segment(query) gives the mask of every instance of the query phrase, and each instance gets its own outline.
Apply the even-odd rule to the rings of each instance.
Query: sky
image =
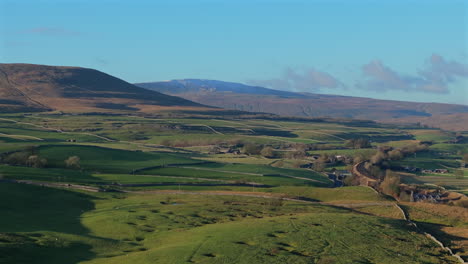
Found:
[[[325,1],[249,0],[224,1],[188,0],[119,1],[115,0],[0,0],[0,63],[28,63],[87,67],[105,72],[130,82],[145,82],[189,78],[211,79],[244,83],[291,91],[334,94],[396,100],[468,104],[468,1],[454,0],[329,0]]]

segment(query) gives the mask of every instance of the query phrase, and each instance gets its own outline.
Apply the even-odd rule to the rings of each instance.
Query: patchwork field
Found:
[[[0,263],[57,263],[396,263],[457,263],[457,259],[406,221],[394,198],[383,195],[368,187],[348,186],[337,188],[328,175],[336,170],[347,170],[350,164],[342,160],[326,161],[319,169],[312,157],[328,157],[369,158],[383,146],[403,147],[415,142],[433,140],[428,150],[391,162],[395,166],[412,166],[428,169],[447,168],[447,174],[407,173],[402,182],[424,185],[433,184],[461,192],[468,189],[466,168],[462,177],[458,174],[468,144],[449,143],[456,135],[451,132],[377,125],[367,126],[349,121],[304,121],[276,119],[217,118],[152,116],[33,114],[2,114],[0,120]],[[432,232],[459,255],[465,256],[467,244],[452,234],[468,230],[466,208],[449,206],[432,208],[418,203],[405,203],[402,208],[426,231]],[[357,139],[367,142],[366,146],[356,147],[349,144]]]

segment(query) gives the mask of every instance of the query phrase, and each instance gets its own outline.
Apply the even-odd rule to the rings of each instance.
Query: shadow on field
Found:
[[[93,258],[94,254],[91,250],[91,245],[65,239],[59,234],[52,232],[78,235],[87,237],[89,230],[80,224],[80,216],[85,212],[94,209],[94,205],[91,199],[97,199],[85,194],[38,186],[10,183],[0,183],[0,209],[2,213],[0,219],[0,263],[75,263]]]
[[[0,263],[31,264],[36,264],[48,263],[52,264],[73,263],[80,263],[81,261],[93,259],[96,255],[91,251],[92,247],[89,245],[82,243],[75,242],[69,243],[65,246],[60,244],[62,242],[55,240],[56,237],[48,235],[44,235],[39,233],[27,234],[0,233]]]
[[[460,244],[467,241],[465,237],[458,236],[446,233],[442,229],[447,226],[444,225],[431,223],[421,222],[416,222],[419,227],[424,231],[429,233],[433,235],[446,246],[449,246],[453,250],[455,254],[459,253],[466,261],[468,256],[468,250],[460,248],[456,246]]]

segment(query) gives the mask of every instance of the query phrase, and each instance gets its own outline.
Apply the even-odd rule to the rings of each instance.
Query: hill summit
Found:
[[[125,110],[146,111],[155,111],[172,107],[185,108],[207,108],[197,103],[177,97],[163,94],[156,91],[149,91],[102,72],[92,69],[76,67],[51,66],[28,64],[0,64],[0,111],[5,112],[58,110],[72,112],[100,112]]]

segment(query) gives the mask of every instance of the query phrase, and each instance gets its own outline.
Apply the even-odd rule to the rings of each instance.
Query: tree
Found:
[[[389,151],[388,154],[388,158],[391,160],[399,160],[403,159],[404,155],[403,154],[400,150],[396,149]]]
[[[47,163],[47,160],[43,158],[41,158],[37,155],[33,155],[29,156],[26,162],[26,165],[30,167],[39,168],[45,167]]]
[[[306,151],[301,151],[297,150],[295,151],[289,151],[286,156],[287,158],[292,159],[302,159],[304,158],[306,153],[304,152]]]
[[[399,197],[400,191],[399,184],[400,186],[400,177],[394,172],[390,170],[386,170],[386,174],[384,179],[380,185],[382,192],[388,195],[390,195],[396,198]]]
[[[29,156],[30,156],[28,152],[22,151],[18,152],[15,152],[10,154],[4,159],[5,163],[12,165],[26,165],[28,161]]]
[[[210,149],[209,153],[212,154],[216,154],[220,153],[221,150],[219,146],[214,146]]]
[[[343,181],[344,185],[347,186],[352,186],[359,185],[359,178],[354,175],[350,175],[352,176],[347,176]]]
[[[306,144],[298,143],[299,144],[295,144],[295,149],[302,152],[306,152],[309,148]]]
[[[329,155],[326,153],[322,154],[321,154],[319,159],[317,160],[324,163],[330,162],[329,161]]]
[[[243,148],[243,152],[248,155],[259,155],[260,153],[260,147],[255,144],[250,143],[246,143]]]
[[[69,158],[65,160],[66,167],[71,168],[79,169],[81,167],[80,164],[80,158],[77,156],[70,156]]]
[[[261,151],[261,155],[267,158],[274,158],[275,154],[274,156],[274,151],[272,147],[268,146],[266,147],[264,147]]]
[[[358,149],[359,148],[367,148],[371,147],[370,141],[368,139],[362,138],[354,138],[352,139],[346,140],[345,145],[346,147]]]
[[[324,171],[325,167],[326,167],[324,162],[319,160],[317,160],[313,165],[313,169],[316,171],[320,172]]]
[[[372,156],[370,160],[372,164],[377,165],[382,163],[387,157],[387,156],[384,152],[380,151],[377,152],[377,153]]]
[[[365,159],[362,155],[356,155],[353,159],[353,164],[357,164],[362,162],[366,160]]]
[[[377,179],[380,179],[385,176],[384,175],[383,171],[379,166],[371,165],[370,165],[368,169],[369,172],[371,176]]]

